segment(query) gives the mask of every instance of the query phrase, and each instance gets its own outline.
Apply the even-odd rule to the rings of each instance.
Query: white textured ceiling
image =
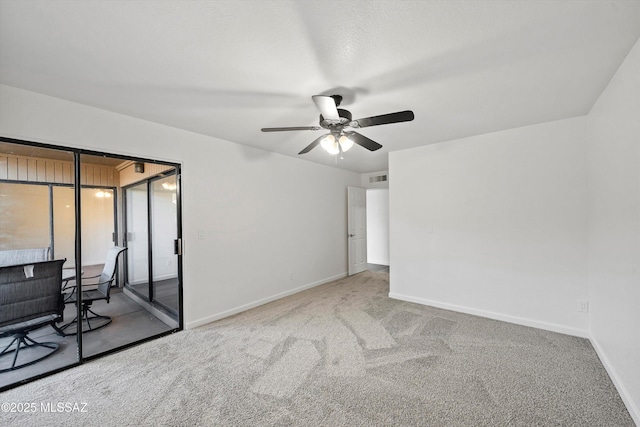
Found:
[[[360,172],[386,170],[388,152],[467,136],[586,114],[640,35],[640,0],[548,1],[402,1],[398,0],[324,1],[213,0],[209,1],[0,0],[0,83],[69,100],[288,155],[294,156],[323,132],[261,133],[260,127],[317,126],[318,112],[310,97],[315,94],[343,94],[343,106],[357,118],[409,109],[415,111],[415,121],[363,129],[359,132],[385,146],[373,153],[356,146],[339,161],[319,147],[305,155],[305,159]]]

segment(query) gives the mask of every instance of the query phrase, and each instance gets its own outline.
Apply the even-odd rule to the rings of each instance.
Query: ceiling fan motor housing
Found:
[[[339,120],[324,119],[324,118],[321,114],[319,118],[319,123],[321,127],[333,131],[340,131],[344,127],[348,126],[352,120],[352,114],[347,110],[341,109],[337,109],[338,114],[340,118]]]

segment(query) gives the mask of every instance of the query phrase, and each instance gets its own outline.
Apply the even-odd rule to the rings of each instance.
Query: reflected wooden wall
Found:
[[[74,184],[74,165],[72,161],[66,161],[27,157],[13,156],[0,153],[0,180],[9,180],[14,181],[47,183],[70,184]],[[120,187],[119,173],[116,167],[81,163],[81,185],[89,185],[115,187]]]
[[[144,173],[139,173],[135,172],[135,162],[128,162],[117,167],[120,173],[120,186],[124,187],[131,184],[142,181],[166,171],[173,169],[173,167],[167,165],[151,163],[144,163]]]

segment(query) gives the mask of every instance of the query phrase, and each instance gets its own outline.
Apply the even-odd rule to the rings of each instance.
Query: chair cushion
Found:
[[[26,332],[45,326],[50,323],[57,320],[60,316],[57,314],[49,314],[47,315],[21,322],[0,327],[0,336],[4,336],[13,334],[13,333],[22,331]]]
[[[66,260],[54,260],[21,265],[0,267],[0,327],[10,327],[50,315],[61,315],[63,310],[61,295],[61,285],[62,265]]]

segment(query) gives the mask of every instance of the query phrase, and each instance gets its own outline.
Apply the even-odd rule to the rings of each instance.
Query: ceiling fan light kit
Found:
[[[329,134],[324,137],[321,141],[321,146],[330,154],[338,154],[339,152],[338,142],[337,142],[335,137],[331,134]]]
[[[410,121],[414,120],[414,113],[410,110],[353,120],[352,115],[349,111],[337,108],[342,100],[342,96],[338,95],[327,96],[323,95],[314,95],[312,99],[320,111],[319,126],[293,127],[261,128],[262,132],[271,132],[327,129],[330,133],[319,137],[297,154],[305,154],[320,144],[329,154],[336,155],[347,151],[357,144],[371,151],[381,149],[382,145],[354,131],[345,131],[346,127],[359,128]]]
[[[329,135],[324,136],[320,143],[322,147],[330,154],[335,155],[349,150],[353,147],[354,142],[344,135],[342,135],[337,138],[332,134],[327,134]]]
[[[346,136],[342,135],[339,139],[339,143],[342,151],[345,152],[352,148],[354,144],[354,142]]]

